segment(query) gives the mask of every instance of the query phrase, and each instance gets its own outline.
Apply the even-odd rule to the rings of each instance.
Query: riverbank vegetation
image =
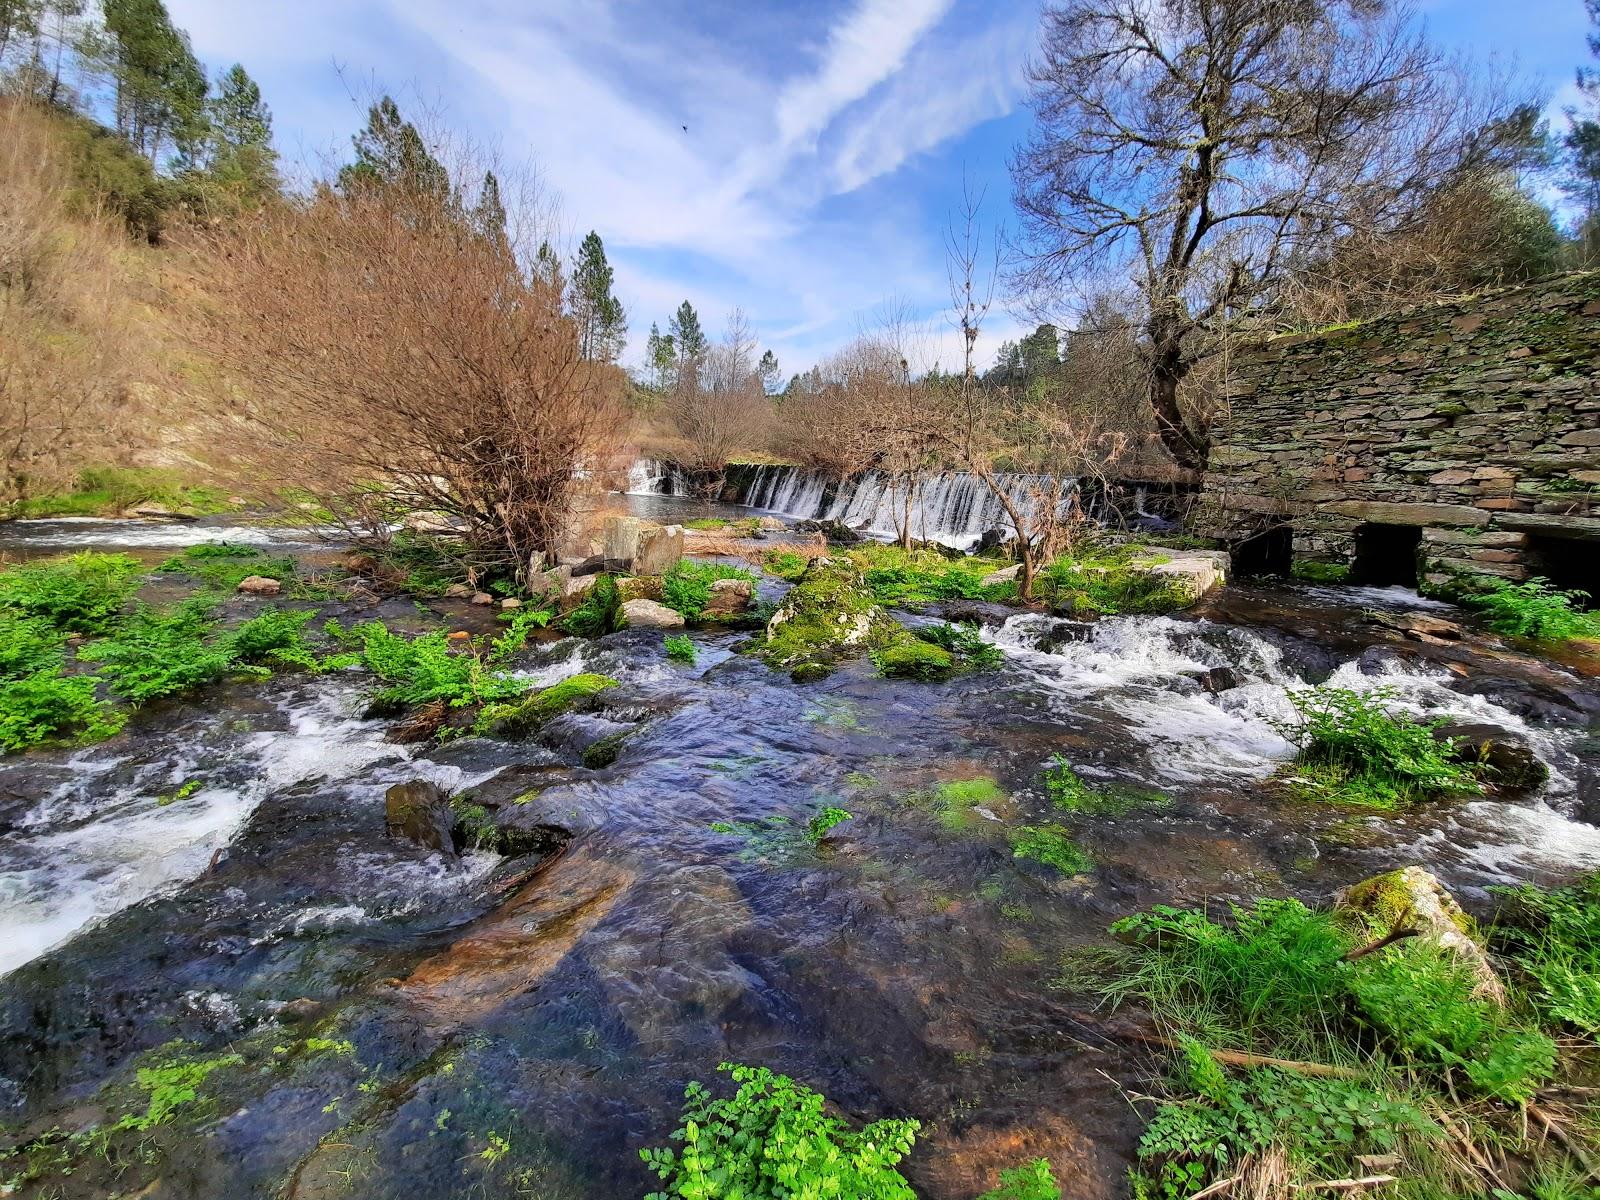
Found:
[[[1552,892],[1529,886],[1506,892],[1500,912],[1483,937],[1506,954],[1490,962],[1479,941],[1463,951],[1429,933],[1422,913],[1404,902],[1373,917],[1351,906],[1316,912],[1293,900],[1261,899],[1218,916],[1166,906],[1119,920],[1111,929],[1123,946],[1073,961],[1062,985],[1114,1009],[1139,1008],[1155,1026],[1125,1034],[1172,1052],[1158,1095],[1130,1097],[1147,1117],[1133,1183],[1135,1196],[1177,1198],[1206,1190],[1273,1195],[1320,1186],[1316,1181],[1361,1179],[1406,1197],[1481,1193],[1542,1195],[1552,1180],[1587,1176],[1592,1113],[1582,1085],[1586,1047],[1573,1041],[1568,1008],[1551,1004],[1549,979],[1592,982],[1595,907],[1591,880]]]

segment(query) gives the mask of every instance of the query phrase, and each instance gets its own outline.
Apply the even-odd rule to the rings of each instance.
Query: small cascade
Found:
[[[1007,525],[1005,506],[978,477],[964,472],[928,474],[917,481],[909,500],[901,483],[872,470],[838,482],[819,472],[791,465],[763,465],[731,472],[723,501],[802,520],[838,521],[876,537],[894,538],[909,509],[912,537],[965,549],[975,546],[987,531]],[[629,472],[628,495],[692,496],[693,492],[683,472],[673,464],[641,459]],[[1008,500],[1027,513],[1033,508],[1033,491],[1051,481],[1045,476],[1016,474],[1001,476]]]

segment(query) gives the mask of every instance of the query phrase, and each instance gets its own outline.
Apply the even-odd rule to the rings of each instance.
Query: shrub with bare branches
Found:
[[[484,206],[466,207],[457,190],[408,188],[401,183],[318,191],[308,200],[267,211],[215,238],[210,286],[216,303],[206,308],[198,337],[244,384],[223,411],[241,462],[259,485],[307,491],[353,529],[381,537],[398,507],[438,511],[453,519],[476,554],[522,573],[537,556],[557,554],[589,465],[600,459],[617,431],[616,372],[581,361],[576,327],[563,310],[559,289],[525,264],[518,239],[482,225]]]
[[[128,386],[131,376],[129,312],[117,259],[124,237],[118,221],[81,215],[60,129],[50,114],[26,102],[0,100],[0,518],[13,514],[25,499],[61,488],[87,463],[120,460],[130,443],[129,424],[136,405]]]
[[[772,410],[765,394],[758,364],[757,341],[744,313],[737,309],[730,313],[722,339],[702,352],[679,363],[676,380],[663,405],[666,416],[684,444],[684,464],[709,494],[719,489],[726,464],[737,450],[762,443]]]

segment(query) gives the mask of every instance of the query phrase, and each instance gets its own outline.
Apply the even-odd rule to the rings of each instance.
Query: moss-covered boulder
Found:
[[[478,730],[495,736],[515,738],[529,736],[555,717],[574,711],[590,711],[598,707],[600,694],[619,685],[615,678],[595,673],[580,673],[514,702],[487,706],[479,716]]]
[[[1473,973],[1476,995],[1504,1005],[1506,998],[1504,986],[1480,941],[1474,923],[1436,876],[1419,866],[1409,866],[1365,879],[1338,892],[1334,898],[1334,914],[1355,928],[1357,935],[1372,938],[1384,937],[1400,929],[1412,929],[1416,938],[1432,943],[1458,957]]]
[[[874,651],[872,656],[874,664],[886,676],[932,681],[949,679],[958,669],[955,657],[949,650],[916,637],[909,633],[901,632],[881,649]]]
[[[817,558],[806,569],[769,620],[756,651],[771,667],[789,670],[797,680],[820,678],[832,664],[888,647],[898,636],[906,636],[903,628],[883,611],[867,588],[859,566],[838,558]]]

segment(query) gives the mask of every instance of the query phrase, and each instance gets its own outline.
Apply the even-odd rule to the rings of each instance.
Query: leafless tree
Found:
[[[703,490],[713,493],[719,489],[727,462],[739,449],[761,444],[771,413],[759,373],[757,340],[742,309],[731,311],[722,337],[702,354],[680,361],[675,383],[665,402],[665,412],[685,446],[685,464],[698,479]]]
[[[510,230],[487,229],[459,196],[392,183],[340,192],[323,185],[305,202],[284,204],[210,236],[196,339],[239,381],[216,414],[239,466],[264,488],[303,488],[353,527],[381,537],[399,508],[436,510],[456,519],[476,556],[522,573],[540,557],[558,553],[577,498],[614,437],[617,426],[615,369],[581,361],[576,331],[556,286],[530,267],[537,231],[518,226],[515,215],[537,207],[513,202]]]
[[[1288,265],[1309,247],[1324,247],[1352,228],[1398,228],[1411,221],[1422,198],[1464,164],[1493,157],[1496,146],[1484,133],[1506,114],[1510,102],[1491,95],[1482,105],[1466,103],[1437,51],[1424,42],[1407,8],[1381,0],[1064,0],[1045,11],[1042,51],[1029,68],[1037,130],[1012,160],[1014,195],[1024,234],[1016,283],[1036,296],[1060,293],[1085,277],[1130,273],[1140,289],[1148,398],[1162,442],[1179,464],[1203,467],[1209,438],[1203,422],[1182,409],[1179,386],[1225,325],[1269,305]]]

